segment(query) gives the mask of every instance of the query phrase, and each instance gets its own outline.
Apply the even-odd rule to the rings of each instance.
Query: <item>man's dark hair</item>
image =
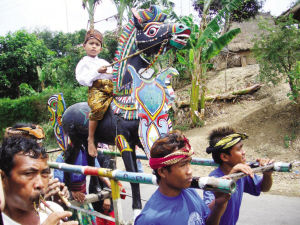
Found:
[[[151,158],[161,158],[175,151],[184,147],[186,143],[185,143],[183,134],[179,131],[175,130],[167,134],[162,135],[158,140],[156,140],[151,148],[150,153]],[[161,178],[156,169],[155,168],[154,173],[157,178],[157,182],[158,184]],[[171,169],[171,166],[167,166],[165,167],[170,173]]]
[[[220,127],[220,128],[213,130],[210,134],[208,138],[210,147],[212,147],[223,138],[231,134],[237,133],[236,132],[233,128],[229,127]],[[231,148],[224,150],[221,149],[212,153],[212,157],[213,157],[215,163],[220,164],[224,163],[223,162],[220,157],[221,153],[224,153],[230,155],[230,150],[231,152],[232,146]]]
[[[0,169],[3,170],[6,175],[9,176],[12,169],[13,169],[14,165],[14,156],[18,153],[20,152],[25,155],[36,159],[40,157],[45,158],[49,157],[48,156],[44,148],[39,145],[36,141],[36,140],[23,137],[15,137],[11,136],[13,137],[8,137],[3,139],[2,145],[0,149]]]

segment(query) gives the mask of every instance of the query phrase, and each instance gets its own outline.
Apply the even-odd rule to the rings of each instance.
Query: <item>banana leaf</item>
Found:
[[[202,62],[205,62],[217,55],[218,55],[221,50],[227,45],[241,32],[240,28],[236,28],[236,29],[231,30],[226,33],[220,37],[216,40],[212,42],[211,43],[210,45],[206,50],[202,52]]]
[[[233,0],[226,5],[225,5],[223,9],[219,11],[219,12],[215,18],[209,22],[207,26],[202,34],[198,40],[196,47],[196,49],[197,49],[204,45],[207,41],[208,40],[213,38],[213,35],[219,32],[224,23],[226,14],[233,10],[238,8],[238,6],[244,1],[242,0]]]
[[[194,69],[194,49],[192,48],[190,49],[189,50],[189,68],[188,68],[192,74],[192,70]]]
[[[184,57],[177,53],[176,54],[177,60],[178,60],[180,64],[187,65],[188,63],[185,59]]]

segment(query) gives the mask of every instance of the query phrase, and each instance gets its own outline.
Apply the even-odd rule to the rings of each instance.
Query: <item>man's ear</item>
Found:
[[[163,167],[159,168],[158,167],[157,171],[161,178],[166,178],[166,172],[167,170]]]
[[[4,172],[4,170],[3,172],[0,168],[0,173],[1,179],[0,179],[2,183],[3,187],[4,188],[7,182],[8,177],[7,176]]]
[[[228,162],[229,160],[229,155],[225,153],[221,153],[220,155],[220,159],[224,162]]]

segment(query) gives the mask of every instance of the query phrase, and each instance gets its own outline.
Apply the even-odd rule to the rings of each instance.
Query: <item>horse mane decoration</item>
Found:
[[[122,61],[114,65],[113,71],[114,93],[115,97],[111,106],[114,113],[121,116],[126,120],[140,119],[139,136],[145,152],[148,158],[150,157],[150,149],[155,140],[163,133],[169,132],[172,128],[171,122],[167,113],[175,97],[174,92],[171,86],[171,77],[178,74],[177,70],[170,68],[159,73],[159,74],[148,76],[143,76],[143,73],[146,72],[153,63],[151,63],[144,69],[141,64],[136,63],[141,57],[137,57],[136,60],[122,60],[140,48],[144,49],[150,43],[157,48],[155,45],[161,44],[157,54],[161,54],[162,50],[166,47],[165,44],[169,37],[165,35],[169,32],[169,27],[165,30],[157,37],[159,31],[159,27],[166,20],[166,16],[156,5],[147,10],[132,10],[134,17],[124,28],[120,38],[118,47],[115,56],[115,61]],[[183,39],[177,39],[177,42],[173,41],[179,49],[184,47],[187,42]],[[190,35],[190,30],[183,27],[183,32],[176,36],[186,38]],[[142,29],[147,32],[145,36],[149,39],[142,40],[138,40],[137,36],[142,36]],[[149,51],[145,53],[149,55],[153,53]],[[165,39],[159,40],[160,37],[165,37]],[[182,45],[178,45],[179,41]]]
[[[98,122],[98,126],[95,133],[95,141],[117,146],[120,152],[127,171],[137,172],[135,146],[143,148],[148,158],[150,157],[150,149],[155,140],[165,133],[168,133],[172,127],[171,121],[168,115],[168,111],[174,99],[174,92],[171,86],[171,77],[179,73],[174,69],[170,68],[164,69],[155,74],[154,70],[151,67],[162,53],[169,48],[174,47],[179,49],[185,46],[191,32],[189,28],[182,24],[170,23],[165,23],[166,15],[156,6],[151,6],[149,9],[133,10],[133,19],[126,25],[120,38],[115,57],[116,62],[113,69],[114,98],[103,119]],[[86,102],[77,103],[69,107],[61,113],[64,103],[56,103],[54,99],[57,101],[63,101],[62,96],[58,95],[53,97],[48,103],[49,106],[59,106],[59,109],[54,109],[51,113],[55,116],[51,121],[62,122],[60,126],[54,125],[54,130],[59,137],[59,145],[67,149],[65,153],[65,162],[73,164],[81,148],[87,149],[88,123],[88,114],[90,110]],[[142,207],[139,188],[139,184],[135,183],[131,183],[133,202],[134,215],[136,216]],[[88,163],[91,167],[94,163],[94,159],[87,154]],[[155,56],[152,62],[148,62],[144,56]],[[139,54],[142,50],[143,55]],[[70,140],[66,141],[67,136]]]

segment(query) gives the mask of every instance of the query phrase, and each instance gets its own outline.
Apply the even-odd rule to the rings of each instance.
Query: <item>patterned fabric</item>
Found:
[[[98,80],[94,81],[93,86],[89,88],[88,95],[88,104],[91,109],[89,116],[90,121],[91,120],[101,120],[104,116],[105,113],[110,105],[112,98],[113,84],[111,80],[105,80]]]
[[[211,153],[222,149],[223,150],[229,149],[230,148],[239,142],[239,141],[247,139],[249,137],[245,134],[241,133],[236,133],[229,135],[225,137],[224,137],[213,146],[209,146],[206,150],[206,151],[209,155]]]
[[[115,222],[110,221],[102,218],[96,217],[97,224],[100,225],[115,225]],[[112,212],[106,212],[108,213],[104,212],[103,214],[107,215],[113,218],[115,218],[114,211],[110,211]]]
[[[72,209],[67,209],[70,210],[72,213],[72,215],[70,219],[68,220],[72,220],[79,221],[77,222],[81,225],[97,225],[96,218],[95,216],[89,215],[86,214],[76,210]],[[82,205],[81,208],[88,210],[94,211],[92,206],[90,205],[92,204],[85,204],[87,205]]]
[[[136,120],[140,117],[138,117],[138,112],[136,108],[135,102],[132,96],[124,96],[122,97],[115,97],[111,103],[111,108],[114,114],[118,115],[123,118],[129,120]]]
[[[130,147],[130,146],[126,139],[123,135],[119,135],[115,138],[115,142],[117,146],[120,151],[121,154],[121,156],[124,151],[129,151],[133,152],[133,151]]]
[[[188,140],[186,138],[184,139],[185,143],[185,147],[184,147],[161,158],[150,158],[149,163],[149,164],[152,169],[156,169],[170,165],[173,165],[177,163],[182,160],[187,158],[194,154],[193,150],[192,150]]]

